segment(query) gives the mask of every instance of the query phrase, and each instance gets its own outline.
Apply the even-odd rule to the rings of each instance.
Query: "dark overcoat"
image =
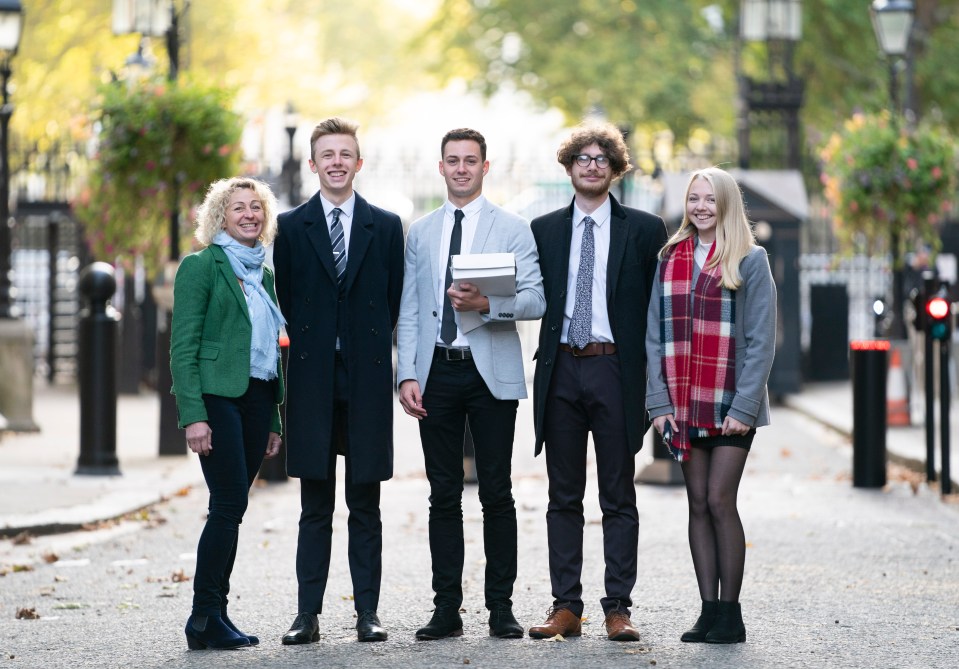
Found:
[[[387,480],[393,473],[393,438],[392,421],[394,405],[392,363],[393,332],[398,317],[403,275],[403,228],[399,216],[370,204],[357,193],[348,248],[346,277],[339,288],[333,262],[331,241],[319,193],[307,202],[279,216],[279,230],[274,247],[277,298],[286,320],[290,343],[287,376],[286,470],[291,477],[325,480],[336,472],[330,471],[334,398],[335,348],[339,318],[341,349],[349,375],[348,445],[353,483],[365,483]]]
[[[649,300],[657,265],[657,254],[666,241],[666,229],[662,218],[643,211],[621,206],[610,193],[611,212],[610,245],[607,265],[606,292],[608,314],[620,364],[629,446],[634,455],[639,451],[649,424],[645,408],[646,368],[645,337]],[[531,226],[537,246],[547,305],[541,324],[538,349],[535,355],[534,400],[535,454],[539,454],[543,447],[547,397],[562,332],[567,290],[569,258],[573,225],[573,202],[569,206],[534,219]]]

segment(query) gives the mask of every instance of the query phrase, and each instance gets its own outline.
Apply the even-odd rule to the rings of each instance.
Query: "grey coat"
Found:
[[[766,385],[775,354],[777,315],[777,295],[765,249],[756,245],[741,262],[740,267],[743,282],[736,291],[736,370],[735,395],[728,415],[747,425],[758,427],[769,424],[769,406]],[[648,372],[647,377],[646,407],[651,419],[671,413],[675,413],[662,372],[663,348],[660,339],[660,321],[662,289],[658,265],[652,291],[648,315],[646,342]]]
[[[521,344],[515,321],[539,319],[545,311],[545,301],[535,241],[527,221],[487,201],[480,215],[470,253],[513,252],[516,264],[516,294],[508,297],[488,296],[490,306],[484,324],[466,333],[477,370],[496,399],[506,400],[523,399],[527,396]],[[447,269],[438,265],[443,223],[444,209],[440,207],[413,223],[407,237],[403,287],[397,331],[397,382],[414,379],[418,382],[421,392],[425,392],[436,343],[437,321],[442,319],[443,297],[436,290],[437,280]]]

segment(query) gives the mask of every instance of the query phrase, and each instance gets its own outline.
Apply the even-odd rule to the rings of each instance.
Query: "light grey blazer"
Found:
[[[749,426],[758,427],[769,424],[769,405],[766,385],[775,354],[777,314],[777,294],[764,247],[755,246],[739,265],[743,282],[736,291],[735,323],[736,343],[736,392],[728,415]],[[663,348],[660,339],[661,327],[660,321],[662,289],[660,278],[660,261],[656,273],[649,306],[646,339],[647,361],[647,382],[646,407],[651,419],[674,412],[662,371]]]
[[[539,319],[545,311],[545,300],[535,241],[527,221],[487,201],[479,217],[470,253],[514,253],[516,263],[516,295],[508,297],[488,296],[491,312],[483,316],[484,324],[466,333],[476,367],[493,396],[498,399],[521,399],[527,396],[521,344],[514,321]],[[441,207],[412,223],[407,239],[403,290],[397,330],[397,383],[412,379],[418,380],[420,392],[425,392],[437,337],[438,322],[442,319],[443,303],[436,291],[437,280],[446,273],[446,265],[439,266],[439,255],[445,208]]]

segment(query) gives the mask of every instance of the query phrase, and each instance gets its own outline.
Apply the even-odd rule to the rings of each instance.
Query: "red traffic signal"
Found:
[[[949,303],[944,297],[936,296],[927,301],[926,308],[926,312],[933,320],[941,320],[947,318],[950,312],[950,307]]]

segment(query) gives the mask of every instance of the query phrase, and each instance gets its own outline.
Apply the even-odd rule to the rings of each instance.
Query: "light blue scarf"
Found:
[[[285,320],[263,285],[262,281],[265,250],[259,239],[252,248],[240,243],[224,231],[219,231],[213,239],[213,243],[221,247],[229,260],[234,273],[242,282],[246,296],[252,327],[251,350],[251,377],[269,380],[275,378],[279,353],[278,337],[280,328],[285,324]]]

